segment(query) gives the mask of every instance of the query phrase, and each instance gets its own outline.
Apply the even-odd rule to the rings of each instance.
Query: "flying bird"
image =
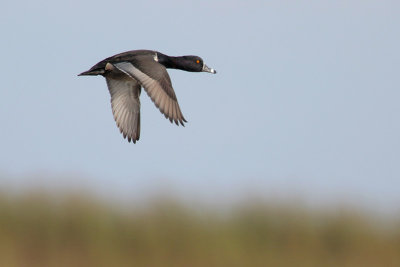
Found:
[[[91,76],[101,75],[105,78],[111,97],[111,105],[114,118],[118,127],[124,138],[127,138],[129,142],[136,143],[140,136],[140,101],[141,87],[145,88],[144,89],[156,106],[166,118],[178,125],[184,126],[184,122],[187,122],[183,116],[168,73],[166,68],[178,69],[193,72],[207,72],[215,74],[215,70],[207,66],[200,57],[191,55],[174,57],[163,54],[157,51],[147,50],[133,50],[109,57],[101,61],[88,70],[77,75],[82,76],[86,75]]]

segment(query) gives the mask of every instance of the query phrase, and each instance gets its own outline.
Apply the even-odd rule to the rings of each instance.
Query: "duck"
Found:
[[[216,74],[216,70],[207,66],[201,57],[192,55],[180,56],[169,56],[154,50],[132,50],[126,52],[120,53],[100,61],[88,70],[77,75],[80,76],[101,76],[105,77],[107,85],[111,98],[111,106],[114,119],[123,137],[130,142],[136,143],[140,137],[140,102],[141,88],[143,87],[147,94],[155,105],[165,117],[172,123],[183,125],[187,122],[183,115],[171,82],[167,69],[177,69],[192,72],[205,72]]]

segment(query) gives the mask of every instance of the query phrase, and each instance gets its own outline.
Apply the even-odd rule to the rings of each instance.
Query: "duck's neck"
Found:
[[[157,53],[157,58],[159,63],[163,65],[167,68],[178,69],[185,70],[185,66],[184,63],[185,61],[183,57],[174,57],[165,55],[161,53]]]

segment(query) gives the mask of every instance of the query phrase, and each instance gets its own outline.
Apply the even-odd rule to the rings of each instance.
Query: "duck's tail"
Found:
[[[106,72],[105,71],[104,69],[90,69],[90,70],[83,72],[77,75],[80,76],[91,76],[102,75]]]

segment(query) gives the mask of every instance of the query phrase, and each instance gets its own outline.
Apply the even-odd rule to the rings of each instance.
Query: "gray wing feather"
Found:
[[[110,72],[105,76],[107,84],[111,97],[111,103],[113,115],[117,125],[124,138],[127,138],[129,142],[132,140],[134,144],[140,138],[140,102],[139,98],[141,90],[140,84],[129,76],[116,70]]]
[[[178,121],[182,126],[186,121],[181,111],[176,97],[173,89],[171,83],[170,79],[165,67],[151,59],[154,62],[147,62],[146,66],[150,65],[156,70],[152,71],[158,76],[155,78],[151,77],[144,72],[139,69],[129,62],[124,62],[116,63],[112,64],[118,69],[134,79],[136,79],[145,90],[156,106],[171,122],[174,121],[178,126]]]

